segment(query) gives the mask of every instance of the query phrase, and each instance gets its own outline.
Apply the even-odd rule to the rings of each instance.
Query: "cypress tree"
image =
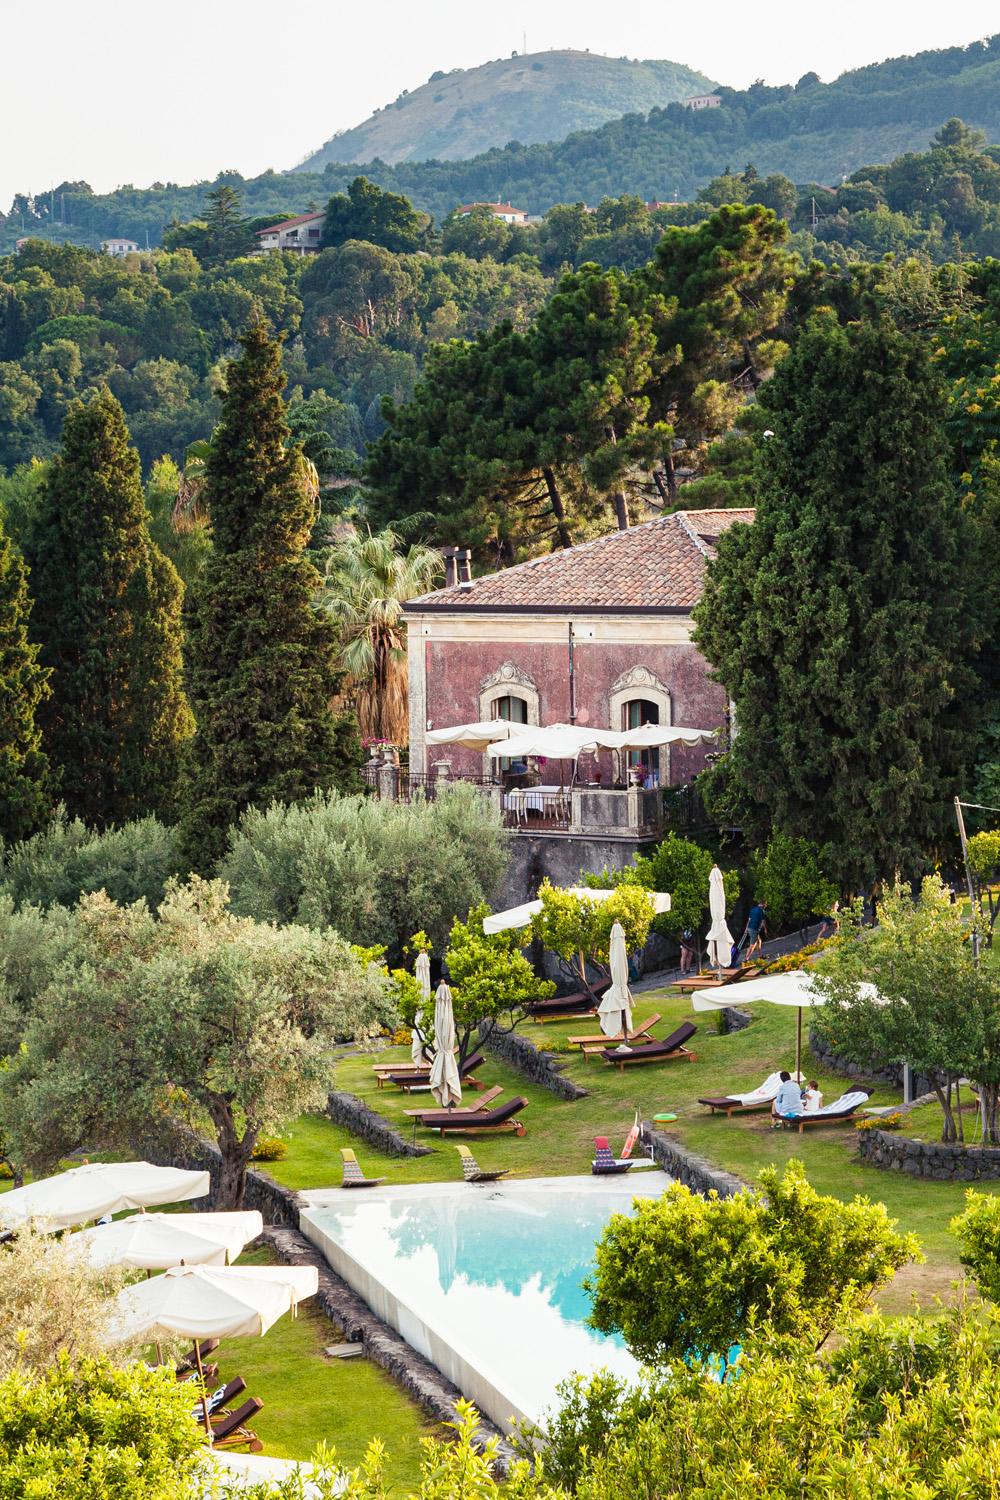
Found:
[[[973,750],[973,675],[964,661],[983,633],[976,592],[970,585],[971,548],[968,525],[948,482],[941,395],[922,346],[886,324],[839,326],[832,314],[815,316],[759,396],[774,435],[757,454],[757,521],[722,535],[696,614],[696,640],[734,700],[738,731],[731,754],[718,770],[742,802],[745,824],[759,838],[770,829],[824,846],[823,863],[847,891],[920,868],[924,849],[945,831],[961,774]]]
[[[206,873],[226,848],[227,830],[249,805],[302,799],[315,789],[332,787],[343,756],[329,704],[338,684],[335,630],[313,605],[320,586],[319,575],[304,554],[316,513],[303,458],[297,447],[288,448],[279,343],[270,340],[262,323],[256,320],[242,337],[243,355],[230,364],[221,418],[208,463],[206,497],[213,533],[213,551],[189,615],[189,690],[197,724],[182,823],[182,848],[191,865]]]
[[[30,624],[32,638],[41,645],[39,661],[51,670],[52,696],[39,706],[42,746],[61,771],[61,791],[69,813],[98,826],[152,813],[169,816],[176,804],[182,747],[194,728],[182,687],[181,630],[182,585],[174,567],[150,540],[138,455],[130,445],[122,408],[106,389],[86,405],[76,403],[65,416],[60,454],[53,463],[26,546],[35,605]]]
[[[0,529],[0,837],[9,842],[24,838],[35,832],[51,811],[54,798],[54,781],[47,757],[41,749],[41,732],[36,723],[37,708],[50,693],[49,672],[38,664],[39,647],[28,642],[27,622],[31,611],[26,568],[4,532]]]

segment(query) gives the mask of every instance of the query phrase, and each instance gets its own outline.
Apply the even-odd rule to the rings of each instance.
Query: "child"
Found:
[[[803,1092],[803,1107],[806,1112],[816,1112],[822,1108],[823,1097],[816,1080],[811,1080]]]

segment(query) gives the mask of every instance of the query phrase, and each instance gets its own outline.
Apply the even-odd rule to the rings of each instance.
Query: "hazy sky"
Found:
[[[795,0],[716,0],[697,4],[643,0],[624,5],[595,0],[534,0],[490,6],[479,0],[246,0],[173,0],[167,5],[126,5],[120,0],[43,0],[17,5],[7,0],[0,8],[4,51],[3,136],[0,148],[0,208],[6,209],[15,190],[40,192],[63,179],[85,179],[99,192],[123,183],[192,182],[233,167],[248,175],[290,167],[341,128],[353,126],[437,69],[474,66],[521,49],[524,31],[529,52],[568,47],[636,58],[666,58],[699,68],[719,81],[743,88],[759,76],[772,85],[794,80],[811,69],[828,81],[847,68],[918,50],[969,43],[1000,28],[997,0],[968,0],[953,10],[936,0],[842,0],[834,7]]]

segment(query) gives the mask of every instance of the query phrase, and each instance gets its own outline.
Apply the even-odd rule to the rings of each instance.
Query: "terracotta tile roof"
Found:
[[[257,237],[284,232],[292,228],[321,219],[325,219],[325,210],[308,213],[270,226],[256,232]]]
[[[753,522],[753,509],[679,511],[571,548],[554,552],[473,581],[470,587],[453,586],[435,591],[407,603],[406,613],[472,610],[627,612],[687,613],[699,599],[706,560],[714,555],[714,541],[735,522]]]

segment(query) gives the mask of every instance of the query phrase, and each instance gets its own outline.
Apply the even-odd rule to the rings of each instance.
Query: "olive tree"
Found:
[[[130,1147],[185,1116],[195,1127],[210,1119],[222,1158],[217,1207],[237,1208],[242,1204],[246,1171],[259,1136],[325,1103],[332,1078],[328,1050],[337,1036],[365,1041],[393,1017],[384,968],[370,953],[358,952],[333,931],[260,923],[229,912],[225,885],[193,877],[186,886],[173,881],[155,917],[143,902],[122,908],[100,893],[83,898],[75,915],[76,943],[31,1006],[21,1048],[0,1077],[0,1126],[16,1154],[35,1170],[50,1167],[79,1144]]]

